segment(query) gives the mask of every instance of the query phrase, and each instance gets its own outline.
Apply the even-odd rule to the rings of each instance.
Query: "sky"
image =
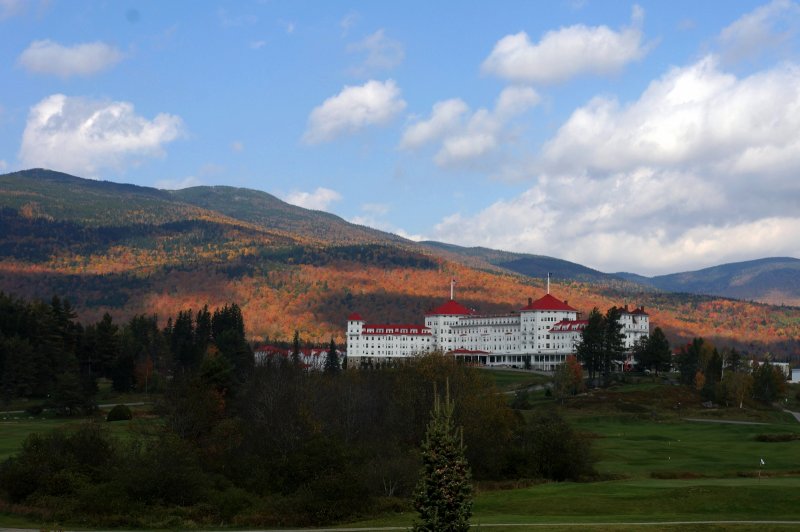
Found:
[[[800,255],[800,4],[789,0],[704,2],[690,1],[423,1],[160,1],[0,0],[0,173],[39,166],[89,178],[174,189],[202,185],[227,185],[262,190],[296,205],[331,212],[347,220],[413,238],[554,256],[608,272],[626,271],[657,275],[764,257]]]

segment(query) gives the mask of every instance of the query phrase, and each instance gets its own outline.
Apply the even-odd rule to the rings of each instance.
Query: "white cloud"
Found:
[[[482,71],[516,82],[557,83],[585,74],[607,75],[618,71],[626,65],[643,57],[647,52],[647,46],[643,45],[641,28],[644,12],[639,6],[634,5],[631,26],[617,32],[605,26],[588,27],[582,24],[547,32],[537,44],[533,44],[526,32],[509,35],[498,41],[488,58],[482,63]]]
[[[420,120],[407,127],[400,142],[400,147],[406,149],[414,149],[428,143],[439,139],[456,129],[461,122],[463,116],[469,109],[466,103],[456,98],[434,103],[430,118],[426,120]]]
[[[413,123],[406,128],[400,142],[400,147],[404,149],[417,149],[426,144],[440,142],[440,147],[434,158],[436,164],[442,167],[456,167],[483,157],[499,149],[505,139],[507,126],[516,117],[539,103],[540,98],[537,92],[528,87],[509,86],[503,90],[496,101],[494,110],[479,109],[467,117],[469,110],[466,104],[460,99],[451,99],[434,104],[430,118]]]
[[[800,165],[800,66],[786,63],[741,78],[724,71],[711,55],[685,67],[672,69],[650,84],[637,99],[625,105],[611,98],[596,98],[574,112],[543,147],[538,162],[518,173],[537,176],[537,182],[519,196],[498,201],[475,215],[456,213],[440,221],[431,237],[466,245],[479,245],[562,257],[606,271],[628,270],[646,274],[665,273],[766,256],[800,256],[798,200],[800,185],[795,172]]]
[[[244,151],[245,147],[243,142],[239,141],[233,141],[230,146],[232,151],[236,153],[240,153]]]
[[[133,104],[126,102],[98,101],[56,94],[45,98],[31,108],[23,135],[19,158],[28,167],[37,166],[92,176],[101,168],[120,168],[128,163],[138,164],[143,158],[164,156],[163,146],[179,137],[183,130],[183,123],[180,117],[163,113],[150,120],[135,114]]]
[[[358,42],[348,45],[347,51],[351,53],[365,53],[366,57],[361,65],[350,70],[354,75],[361,76],[380,70],[389,70],[399,65],[404,60],[404,50],[402,44],[398,41],[387,37],[384,30],[382,28]]]
[[[176,190],[203,185],[200,179],[194,176],[189,176],[182,179],[165,179],[156,181],[155,186],[156,188],[170,190]]]
[[[768,4],[761,6],[739,18],[723,30],[719,36],[719,43],[722,49],[722,57],[727,61],[737,61],[745,59],[754,59],[766,51],[779,47],[795,35],[800,27],[800,6],[789,0],[774,0]]]
[[[3,171],[7,169],[8,165],[6,161],[1,159],[0,160],[0,171]]]
[[[332,140],[343,134],[355,132],[369,126],[386,124],[405,108],[406,103],[400,96],[400,89],[392,79],[383,82],[371,80],[360,86],[345,86],[340,93],[327,99],[312,111],[309,117],[308,126],[303,138],[309,145]]]
[[[250,46],[250,48],[254,50],[258,50],[266,46],[267,42],[264,40],[257,40],[255,41],[251,41]]]
[[[722,174],[768,175],[793,171],[800,161],[800,66],[786,64],[740,79],[719,69],[718,63],[711,55],[687,67],[673,69],[660,79],[652,82],[638,100],[623,107],[616,100],[597,98],[575,111],[543,150],[544,167],[550,171],[563,172],[568,171],[613,172],[640,166],[692,166]]]
[[[71,46],[65,46],[49,40],[40,40],[32,43],[19,57],[18,63],[31,73],[53,75],[65,78],[72,76],[89,76],[113,66],[123,58],[123,54],[116,48],[105,43],[97,42],[78,44]]]
[[[335,202],[339,201],[343,198],[337,191],[319,186],[314,192],[303,192],[297,191],[289,194],[283,199],[288,203],[308,209],[327,211],[330,205]]]

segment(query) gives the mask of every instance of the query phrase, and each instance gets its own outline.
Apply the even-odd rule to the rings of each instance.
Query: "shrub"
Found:
[[[119,404],[114,406],[108,414],[106,420],[108,422],[127,420],[131,420],[133,416],[130,408],[127,405]]]
[[[44,410],[43,406],[39,404],[38,404],[28,407],[25,411],[26,413],[32,416],[38,416],[42,414]]]

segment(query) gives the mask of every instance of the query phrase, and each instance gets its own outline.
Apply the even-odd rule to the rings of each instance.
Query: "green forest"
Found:
[[[86,421],[62,430],[28,436],[18,453],[0,465],[0,489],[5,511],[34,518],[90,526],[183,527],[192,522],[197,526],[302,526],[330,524],[388,512],[409,510],[422,463],[423,442],[435,399],[448,388],[453,424],[463,430],[463,448],[472,478],[479,482],[545,478],[556,480],[595,478],[591,441],[554,413],[526,417],[514,410],[488,374],[436,354],[398,365],[349,369],[329,366],[325,371],[309,371],[290,356],[255,363],[252,349],[244,339],[245,324],[238,306],[232,303],[213,310],[180,311],[160,330],[156,316],[137,316],[118,326],[107,316],[97,323],[82,325],[65,299],[31,303],[0,293],[0,380],[5,403],[25,398],[41,400],[29,414],[85,417]],[[117,391],[147,392],[156,398],[152,413],[138,432],[119,439],[96,411],[97,380],[109,380]],[[120,407],[108,419],[131,417]]]

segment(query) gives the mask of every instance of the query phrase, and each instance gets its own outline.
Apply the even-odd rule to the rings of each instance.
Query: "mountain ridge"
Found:
[[[49,299],[54,293],[67,298],[90,320],[108,312],[122,320],[135,314],[173,315],[177,309],[220,306],[235,300],[246,314],[251,338],[288,338],[296,328],[308,338],[323,342],[333,336],[342,340],[344,317],[353,311],[380,321],[413,322],[447,297],[449,278],[458,277],[457,299],[484,312],[511,312],[520,308],[526,298],[543,294],[546,272],[554,273],[553,292],[584,312],[626,303],[645,304],[655,321],[677,342],[699,335],[778,352],[791,352],[800,334],[800,309],[772,307],[706,296],[673,295],[556,258],[439,243],[422,243],[350,223],[337,216],[290,205],[264,192],[228,187],[195,187],[176,192],[90,180],[41,170],[0,175],[0,289],[23,297]]]

